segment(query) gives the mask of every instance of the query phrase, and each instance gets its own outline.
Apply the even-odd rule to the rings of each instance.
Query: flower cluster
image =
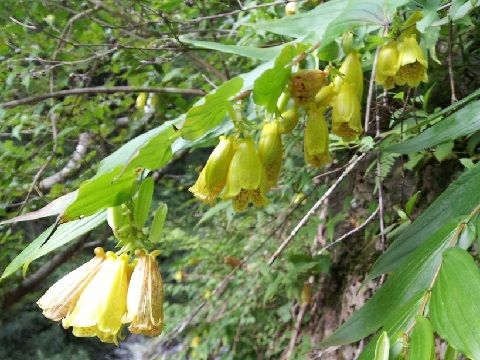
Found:
[[[148,254],[141,250],[135,251],[136,259],[130,262],[130,257],[125,253],[118,255],[110,251],[106,252],[101,248],[96,248],[94,258],[57,281],[37,302],[46,317],[55,321],[61,321],[64,328],[72,327],[74,336],[85,337],[97,336],[101,341],[118,344],[118,340],[121,336],[121,331],[125,324],[130,324],[129,329],[132,333],[154,336],[159,335],[163,328],[163,284],[156,258],[158,250]]]
[[[363,90],[363,73],[358,53],[352,50],[346,57],[337,74],[329,84],[328,72],[315,69],[311,70],[299,70],[291,76],[287,91],[284,92],[278,101],[278,112],[275,118],[263,122],[258,142],[256,146],[252,136],[239,135],[221,136],[218,144],[209,157],[195,184],[189,189],[197,199],[211,205],[218,199],[231,200],[235,211],[243,211],[251,204],[260,208],[267,203],[266,192],[277,185],[284,154],[282,135],[292,132],[299,121],[299,109],[304,109],[306,116],[304,135],[304,156],[305,162],[315,167],[322,167],[331,161],[329,150],[329,130],[324,114],[328,106],[332,108],[332,132],[347,141],[355,139],[362,133],[361,116],[361,101]],[[294,106],[289,109],[284,109],[292,98]]]
[[[428,62],[424,53],[417,40],[418,35],[415,29],[415,21],[419,19],[415,12],[406,22],[404,30],[393,40],[382,46],[379,52],[376,69],[376,82],[384,86],[387,90],[392,88],[396,85],[407,85],[411,87],[416,87],[422,82],[428,82],[428,77],[427,72],[428,66]],[[395,37],[394,33],[389,37]]]

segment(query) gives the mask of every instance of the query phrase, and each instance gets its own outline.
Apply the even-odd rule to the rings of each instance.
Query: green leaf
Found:
[[[393,271],[405,262],[407,256],[419,246],[426,241],[435,230],[451,219],[471,212],[474,208],[480,204],[480,164],[477,164],[474,169],[465,171],[458,179],[451,183],[447,189],[410,225],[403,231],[400,234],[381,257],[377,261],[369,274],[369,278],[373,278],[387,272]]]
[[[448,247],[460,221],[453,221],[446,224],[439,230],[433,233],[425,243],[414,251],[407,259],[405,265],[392,274],[385,283],[361,309],[356,312],[329,337],[321,343],[322,347],[346,344],[357,341],[371,334],[392,320],[392,317],[399,315],[391,311],[407,303],[420,293],[428,289],[441,263],[441,255],[444,249]]]
[[[333,0],[322,4],[307,12],[301,12],[291,16],[286,16],[280,19],[261,23],[252,24],[255,28],[272,32],[278,34],[298,38],[308,37],[312,39],[316,39],[320,40],[329,25],[347,6],[347,1],[341,0]]]
[[[416,320],[410,339],[410,345],[407,360],[430,360],[434,359],[435,350],[435,346],[432,326],[429,320],[420,315],[415,318],[415,322]]]
[[[286,45],[283,49],[279,56],[277,57],[273,68],[267,70],[259,77],[255,80],[253,90],[253,99],[256,104],[261,106],[265,106],[266,110],[271,113],[275,112],[277,108],[277,101],[284,89],[288,81],[291,74],[291,66],[289,64],[296,54],[295,47],[292,45]]]
[[[120,166],[111,171],[83,182],[80,186],[76,200],[68,207],[62,217],[62,223],[83,216],[87,216],[95,213],[100,210],[110,207],[119,205],[131,198],[134,190],[134,185],[137,175],[135,171],[131,170],[124,174],[122,167]]]
[[[480,101],[474,101],[442,120],[438,122],[418,135],[401,143],[389,146],[381,150],[386,152],[405,153],[411,153],[440,144],[444,142],[451,141],[459,137],[471,134],[480,129]]]
[[[452,152],[454,146],[454,142],[452,141],[447,141],[447,142],[437,145],[436,150],[435,148],[434,154],[435,158],[440,162],[448,158],[448,157]]]
[[[125,168],[124,171],[130,168],[138,167],[147,168],[151,170],[157,169],[171,159],[171,145],[174,139],[178,136],[172,126],[178,125],[181,118],[166,122],[160,126],[145,133],[131,140],[113,153],[101,161],[97,172],[97,176],[111,171],[121,165]]]
[[[154,181],[152,177],[149,177],[143,180],[139,188],[137,195],[134,199],[134,211],[133,215],[135,224],[137,228],[141,229],[145,224],[147,220],[150,209],[154,187]]]
[[[380,336],[376,344],[375,355],[374,360],[389,360],[390,344],[388,334],[384,331]]]
[[[458,354],[457,350],[456,350],[449,345],[447,348],[447,349],[444,356],[444,360],[457,360],[458,358]]]
[[[283,45],[266,48],[259,48],[250,46],[230,45],[218,43],[219,42],[203,41],[194,39],[190,39],[182,35],[180,38],[182,42],[190,44],[200,48],[216,50],[221,52],[233,54],[267,61],[274,58],[281,52]]]
[[[417,191],[409,198],[405,206],[405,211],[408,217],[412,216],[413,210],[417,202],[418,196],[420,195],[421,191]]]
[[[150,228],[149,237],[149,241],[153,243],[157,243],[160,241],[162,233],[168,210],[167,204],[163,203],[160,203],[154,215],[154,218]]]
[[[23,266],[25,273],[29,264],[33,261],[60,247],[65,245],[82,235],[88,232],[102,223],[106,220],[106,211],[83,219],[59,225],[59,226],[55,232],[45,244],[45,241],[49,236],[54,228],[54,224],[47,229],[24,249],[7,267],[4,271],[0,279],[2,279],[12,274]]]
[[[393,341],[401,339],[404,333],[413,323],[415,315],[418,314],[420,308],[424,300],[425,292],[420,292],[408,302],[400,307],[392,309],[392,314],[389,321],[384,325],[384,329],[392,340]],[[380,335],[378,333],[363,350],[358,360],[371,360],[374,356],[376,342]],[[391,351],[395,346],[393,344]]]
[[[218,125],[223,119],[227,111],[228,104],[228,100],[235,95],[241,90],[243,83],[243,78],[237,77],[228,81],[222,85],[214,92],[206,96],[203,104],[192,107],[187,113],[185,122],[181,130],[182,137],[188,140],[195,140],[202,136],[204,133]]]
[[[470,359],[480,360],[480,304],[478,300],[480,296],[480,274],[474,260],[468,252],[459,248],[453,248],[445,251],[443,262],[432,292],[430,303],[430,315],[434,329],[440,336],[448,341],[449,345],[463,353]]]

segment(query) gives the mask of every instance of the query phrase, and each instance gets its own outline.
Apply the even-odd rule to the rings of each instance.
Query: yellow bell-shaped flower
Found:
[[[221,136],[219,143],[214,149],[201,172],[195,184],[188,190],[193,193],[196,198],[207,203],[212,204],[225,186],[228,171],[231,160],[235,151],[235,141],[233,137],[227,137]]]
[[[334,99],[332,103],[332,132],[341,137],[346,141],[352,140],[362,133],[363,130],[361,122],[361,114],[360,103],[355,87],[348,82],[343,82],[336,97]]]
[[[162,332],[164,323],[163,312],[163,284],[156,258],[159,253],[158,249],[149,254],[137,250],[138,261],[133,271],[128,289],[127,304],[127,313],[122,320],[123,323],[131,323],[129,329],[131,333],[152,336],[157,336]]]
[[[338,76],[335,80],[337,87],[340,88],[342,82],[348,82],[354,87],[359,100],[361,102],[363,91],[363,72],[361,64],[359,54],[355,51],[351,51],[346,57],[338,71],[342,74],[342,76]]]
[[[290,95],[295,101],[298,106],[306,106],[314,101],[315,96],[318,92],[327,82],[327,73],[323,71],[315,69],[309,70],[301,70],[292,75],[290,82]]]
[[[414,35],[402,38],[398,44],[399,68],[395,76],[395,82],[399,85],[404,85],[406,84],[411,87],[418,86],[422,82],[428,82],[428,77],[427,72],[428,64],[423,51],[419,45]]]
[[[127,310],[127,295],[129,271],[128,260],[128,255],[124,254],[117,257],[112,251],[106,252],[106,258],[97,273],[84,289],[73,311],[64,318],[62,323],[65,328],[72,326],[74,335],[82,337],[98,336],[102,342],[109,342],[118,343],[118,337],[122,324],[122,318],[125,314]]]
[[[375,78],[376,76],[376,82],[381,85],[387,90],[393,88],[395,83],[395,77],[400,67],[399,56],[397,47],[398,47],[397,43],[398,42],[394,41],[381,47],[378,56]]]
[[[283,156],[283,146],[281,136],[281,126],[278,120],[274,120],[274,121],[266,123],[263,126],[258,145],[258,154],[263,164],[266,173],[267,183],[270,188],[276,186],[277,184],[281,168]]]
[[[304,156],[305,162],[315,167],[321,167],[329,163],[331,159],[329,152],[329,140],[328,129],[324,115],[324,108],[320,108],[318,109],[313,107],[308,110],[304,134]]]
[[[60,321],[69,313],[73,310],[82,292],[87,285],[98,271],[105,258],[105,254],[103,248],[96,248],[94,251],[96,256],[92,259],[78,268],[64,276],[48,289],[44,295],[37,301],[38,306],[43,310],[43,315],[48,318],[54,321]]]
[[[240,141],[237,149],[231,161],[228,173],[227,180],[223,196],[224,199],[232,199],[234,211],[244,211],[251,202],[258,207],[264,206],[267,201],[265,194],[267,186],[265,171],[259,156],[256,150],[253,142],[251,138],[247,138]]]
[[[299,119],[298,111],[296,107],[293,108],[288,110],[282,113],[281,114],[279,120],[280,120],[281,128],[281,132],[284,133],[290,133],[295,128],[298,123]]]

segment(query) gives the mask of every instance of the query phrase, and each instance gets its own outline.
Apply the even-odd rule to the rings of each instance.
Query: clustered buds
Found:
[[[64,328],[72,327],[74,336],[85,337],[97,336],[101,341],[118,344],[122,329],[125,324],[130,323],[129,330],[133,333],[155,336],[161,333],[163,326],[163,285],[156,258],[158,251],[147,254],[142,251],[136,251],[137,259],[131,262],[129,256],[125,253],[117,255],[109,250],[106,254],[102,248],[95,248],[95,257],[85,264],[66,275],[54,284],[37,302],[46,317],[55,321],[61,321]]]

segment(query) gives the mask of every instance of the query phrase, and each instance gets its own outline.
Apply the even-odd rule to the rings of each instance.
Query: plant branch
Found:
[[[285,249],[297,234],[303,226],[305,226],[322,204],[332,193],[341,182],[356,166],[367,154],[367,153],[360,154],[362,155],[352,157],[352,158],[343,172],[324,194],[320,198],[310,209],[300,221],[293,229],[289,235],[281,244],[273,254],[268,261],[268,265],[271,266],[278,257]]]
[[[60,98],[66,96],[77,95],[100,94],[102,93],[107,94],[126,92],[136,93],[137,92],[165,93],[197,96],[201,96],[205,95],[205,91],[198,89],[166,88],[146,87],[121,86],[117,86],[115,87],[100,87],[80,88],[57,91],[24,98],[3,103],[0,104],[0,108],[8,109],[9,108],[13,108],[17,106],[37,103],[46,99],[55,98]]]

